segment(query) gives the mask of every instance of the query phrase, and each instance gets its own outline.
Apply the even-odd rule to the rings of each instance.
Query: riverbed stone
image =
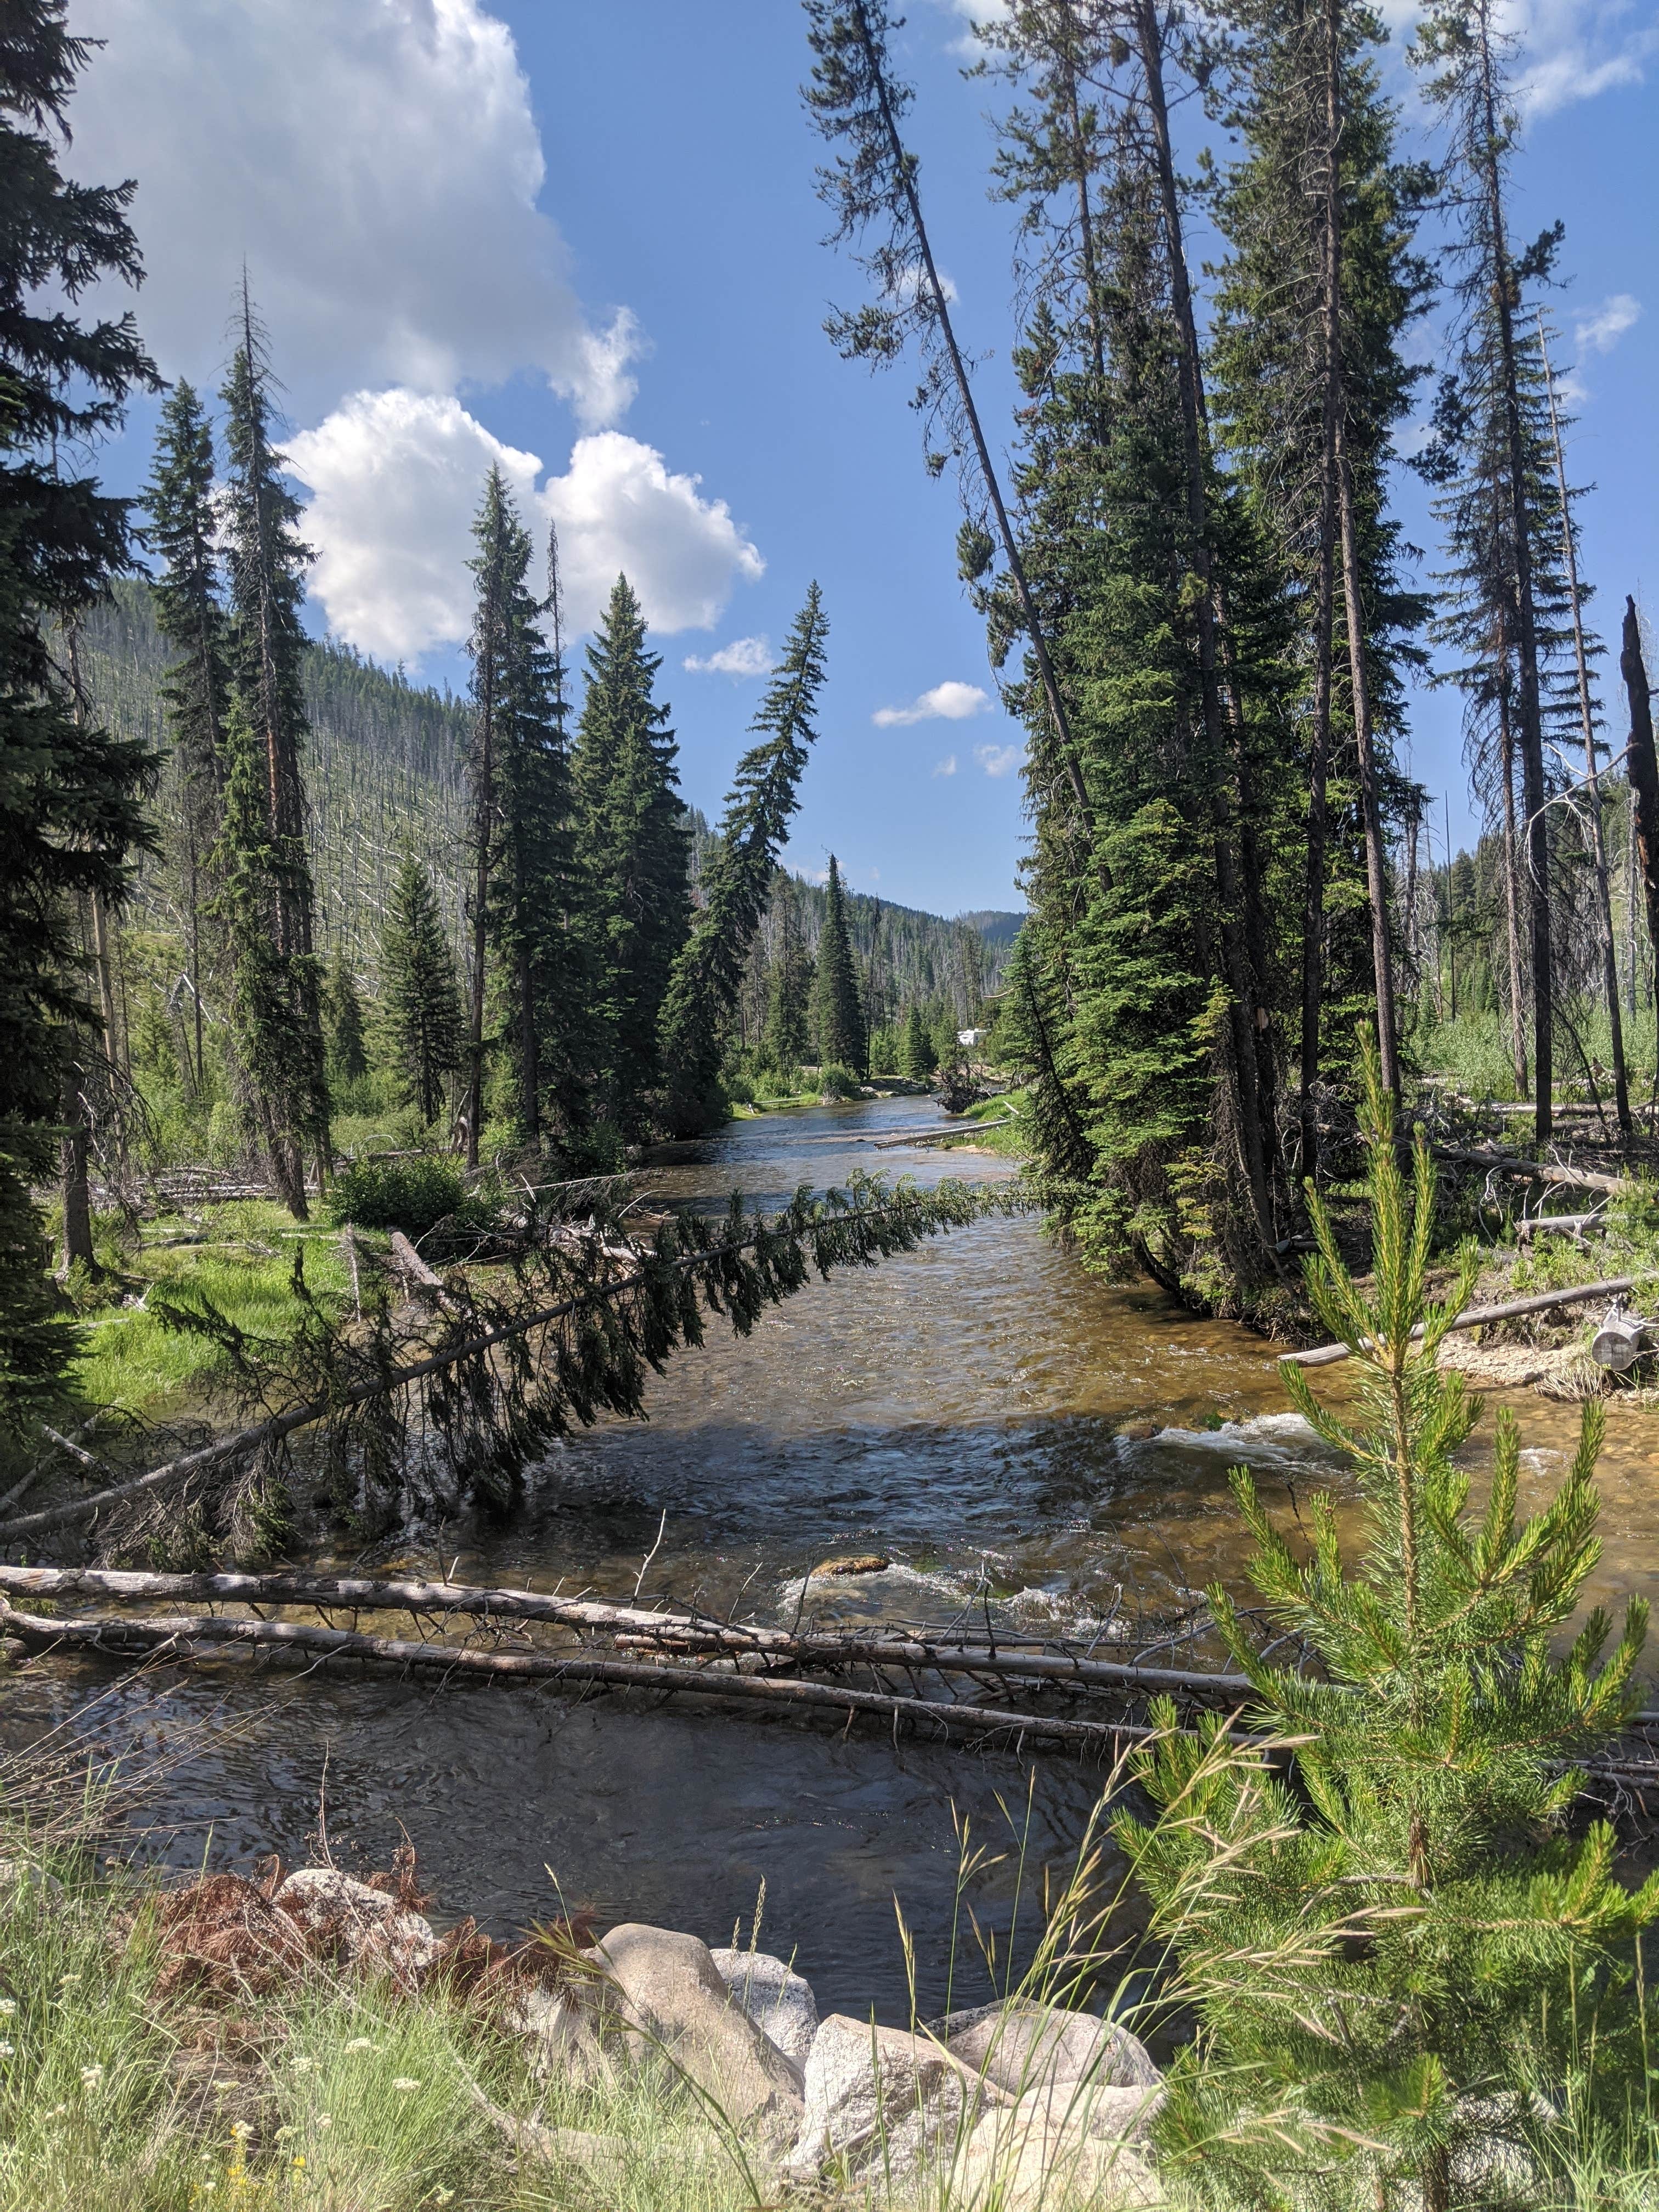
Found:
[[[808,2183],[835,2163],[851,2181],[883,2177],[894,2186],[909,2181],[930,2160],[949,2161],[985,2099],[1002,2100],[949,2053],[928,2037],[832,2014],[822,2022],[809,2054],[805,2075],[805,2104],[799,2135],[780,2169],[787,2179]]]
[[[718,1947],[709,1955],[732,1996],[754,2023],[799,2068],[804,2069],[819,2024],[815,1996],[808,1982],[775,1955]]]
[[[537,1981],[517,1989],[501,2017],[504,2027],[525,2039],[529,2071],[539,2080],[558,2077],[584,2087],[614,2078],[615,2070],[603,2047],[599,2032],[604,2010],[590,1991]]]
[[[1090,2212],[1155,2204],[1162,2195],[1156,2172],[1143,2153],[1122,2138],[1103,2138],[1078,2125],[1052,2123],[1024,2113],[1027,2100],[1011,2111],[989,2111],[976,2123],[952,2178],[951,2203],[971,2212],[1067,2212],[1070,2207],[1088,2207]]]
[[[441,1946],[430,1921],[400,1904],[397,1897],[330,1868],[308,1868],[291,1872],[277,1890],[272,1903],[295,1920],[314,1948],[326,1949],[349,1963],[382,1972],[409,1986],[416,1984],[435,1961]]]
[[[732,1999],[707,1946],[692,1936],[635,1923],[615,1926],[585,1957],[607,1977],[616,1993],[621,2027],[641,2055],[658,2048],[718,2105],[728,2120],[773,2151],[781,2150],[798,2132],[803,2107],[802,2072]]]
[[[934,2032],[953,2057],[1014,2098],[1053,2085],[1086,2082],[1095,2087],[1153,2090],[1162,2083],[1162,2074],[1142,2043],[1126,2027],[1094,2015],[1012,1999],[951,2015],[937,2024]]]

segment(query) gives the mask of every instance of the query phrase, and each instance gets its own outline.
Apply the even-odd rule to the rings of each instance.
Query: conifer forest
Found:
[[[1626,133],[1659,34],[1619,0],[610,0],[597,10],[465,0],[6,0],[0,102],[0,2209],[1022,2212],[1643,2212],[1659,2204],[1645,1942],[1658,1918],[1659,1715],[1646,1647],[1659,1373],[1659,655],[1641,568],[1650,408],[1585,426],[1642,301],[1570,294],[1616,264],[1583,223],[1562,114]]]

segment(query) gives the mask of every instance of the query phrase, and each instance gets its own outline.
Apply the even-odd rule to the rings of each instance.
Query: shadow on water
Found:
[[[526,1516],[505,1530],[436,1534],[398,1565],[626,1595],[661,1530],[643,1589],[778,1620],[794,1617],[806,1571],[833,1553],[882,1553],[890,1566],[859,1580],[811,1580],[805,1608],[830,1618],[942,1621],[982,1606],[1034,1633],[1077,1631],[1127,1605],[1161,1612],[1218,1577],[1242,1589],[1243,1552],[1225,1472],[1243,1460],[1289,1518],[1316,1487],[1349,1496],[1347,1477],[1286,1408],[1269,1346],[1233,1325],[1194,1319],[1151,1288],[1101,1284],[1027,1218],[988,1220],[868,1272],[810,1286],[738,1340],[723,1321],[651,1387],[647,1424],[605,1423],[549,1455]],[[301,1851],[320,1823],[340,1863],[382,1864],[406,1834],[442,1907],[506,1932],[568,1905],[688,1929],[721,1943],[766,1883],[765,1945],[798,1956],[823,2007],[901,2018],[907,1999],[893,1899],[915,1931],[923,2008],[943,2002],[957,1841],[953,1806],[982,1841],[1004,1839],[1035,1773],[1031,1861],[1064,1868],[1098,1792],[1099,1771],[1057,1756],[1036,1761],[832,1723],[760,1721],[629,1697],[269,1674],[228,1662],[167,1680],[158,1711],[169,1727],[220,1709],[232,1726],[173,1779],[149,1844],[175,1863],[221,1861]],[[874,1148],[873,1139],[939,1124],[933,1109],[909,1099],[767,1117],[662,1154],[649,1173],[656,1194],[675,1206],[782,1202],[799,1183],[844,1182],[852,1170],[1005,1176],[1001,1158]],[[1654,1424],[1623,1414],[1610,1431],[1600,1595],[1655,1580]],[[8,1736],[112,1678],[119,1709],[155,1698],[163,1678],[129,1683],[86,1664],[24,1677],[5,1721]],[[1528,1395],[1518,1400],[1532,1480],[1558,1477],[1577,1421]],[[1005,1862],[981,1886],[981,1920],[1006,1918],[1013,1875]]]

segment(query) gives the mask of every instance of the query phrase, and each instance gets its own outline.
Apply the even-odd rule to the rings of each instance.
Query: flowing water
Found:
[[[1243,1548],[1225,1470],[1243,1460],[1289,1519],[1313,1490],[1347,1480],[1285,1404],[1269,1346],[1235,1325],[1194,1319],[1154,1289],[1094,1281],[1030,1218],[993,1218],[795,1296],[738,1340],[723,1321],[650,1387],[648,1423],[607,1423],[554,1454],[525,1521],[469,1547],[403,1554],[400,1566],[626,1596],[650,1555],[641,1589],[767,1620],[794,1618],[805,1571],[830,1553],[884,1553],[886,1572],[811,1584],[807,1609],[825,1617],[947,1621],[967,1609],[1031,1633],[1087,1633],[1138,1613],[1170,1613],[1218,1575],[1242,1588]],[[172,1738],[211,1713],[222,1725],[181,1757],[161,1802],[146,1809],[153,1850],[179,1863],[301,1852],[321,1826],[337,1863],[382,1865],[406,1835],[445,1915],[468,1911],[503,1934],[569,1907],[674,1926],[726,1942],[765,1882],[764,1947],[796,1954],[823,2008],[902,2017],[908,2000],[894,1899],[913,1930],[923,2009],[942,2001],[961,1821],[1000,1849],[1024,1830],[1029,1866],[1066,1863],[1097,1796],[1098,1772],[1059,1756],[1029,1760],[891,1736],[867,1722],[841,1729],[523,1686],[447,1688],[344,1675],[299,1678],[229,1662],[138,1685],[88,1664],[26,1678],[18,1692],[37,1714],[107,1685],[111,1734],[142,1700]],[[1008,1163],[875,1141],[940,1126],[935,1109],[909,1099],[771,1115],[661,1154],[649,1183],[676,1205],[770,1204],[864,1170],[1000,1177]],[[1658,1580],[1659,1421],[1625,1412],[1613,1416],[1602,1470],[1606,1549],[1596,1593],[1613,1598]],[[1531,1486],[1559,1475],[1577,1433],[1576,1411],[1516,1393]],[[981,1879],[980,1914],[1006,1920],[1017,1875],[1011,1861]],[[1341,1392],[1340,1369],[1316,1378],[1322,1394]]]

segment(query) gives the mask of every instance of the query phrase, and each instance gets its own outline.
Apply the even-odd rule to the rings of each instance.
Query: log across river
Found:
[[[1286,1407],[1269,1346],[1233,1325],[1193,1320],[1152,1288],[1095,1283],[1029,1218],[991,1218],[871,1271],[810,1288],[765,1316],[746,1342],[711,1321],[708,1343],[652,1384],[647,1425],[607,1424],[552,1455],[528,1519],[482,1543],[442,1530],[369,1571],[617,1596],[659,1595],[787,1627],[799,1617],[846,1628],[971,1620],[1024,1637],[1095,1637],[1116,1610],[1171,1614],[1217,1575],[1243,1589],[1243,1548],[1224,1474],[1244,1459],[1289,1519],[1313,1489],[1346,1482]],[[1032,1761],[891,1733],[871,1719],[750,1720],[718,1706],[550,1685],[446,1684],[341,1670],[306,1676],[229,1659],[147,1678],[88,1657],[52,1661],[19,1677],[3,1711],[10,1741],[102,1689],[101,1738],[127,1735],[142,1711],[173,1744],[211,1715],[222,1723],[139,1812],[151,1851],[180,1863],[239,1863],[270,1850],[293,1855],[319,1826],[342,1866],[383,1865],[406,1834],[439,1900],[506,1932],[568,1907],[691,1929],[722,1943],[766,1882],[765,1948],[799,1954],[823,2002],[901,2018],[907,2004],[894,1895],[915,1935],[922,2008],[941,2002],[957,1850],[953,1807],[980,1841],[1001,1849],[1032,1778],[1030,1861],[1063,1863],[1094,1802],[1098,1769],[1060,1755]],[[914,1099],[773,1115],[664,1152],[648,1180],[673,1203],[719,1206],[733,1188],[770,1206],[862,1165],[918,1176],[1006,1174],[1006,1162],[874,1143],[939,1130],[936,1109]],[[1609,1418],[1599,1597],[1659,1583],[1659,1419],[1625,1412]],[[1577,1429],[1575,1409],[1516,1394],[1529,1483],[1558,1477]],[[829,1555],[885,1556],[884,1572],[801,1580]],[[981,1886],[981,1921],[1006,1915],[1013,1875],[1005,1864]],[[1347,1388],[1340,1366],[1316,1378],[1322,1395]],[[315,1565],[350,1572],[346,1554]]]

